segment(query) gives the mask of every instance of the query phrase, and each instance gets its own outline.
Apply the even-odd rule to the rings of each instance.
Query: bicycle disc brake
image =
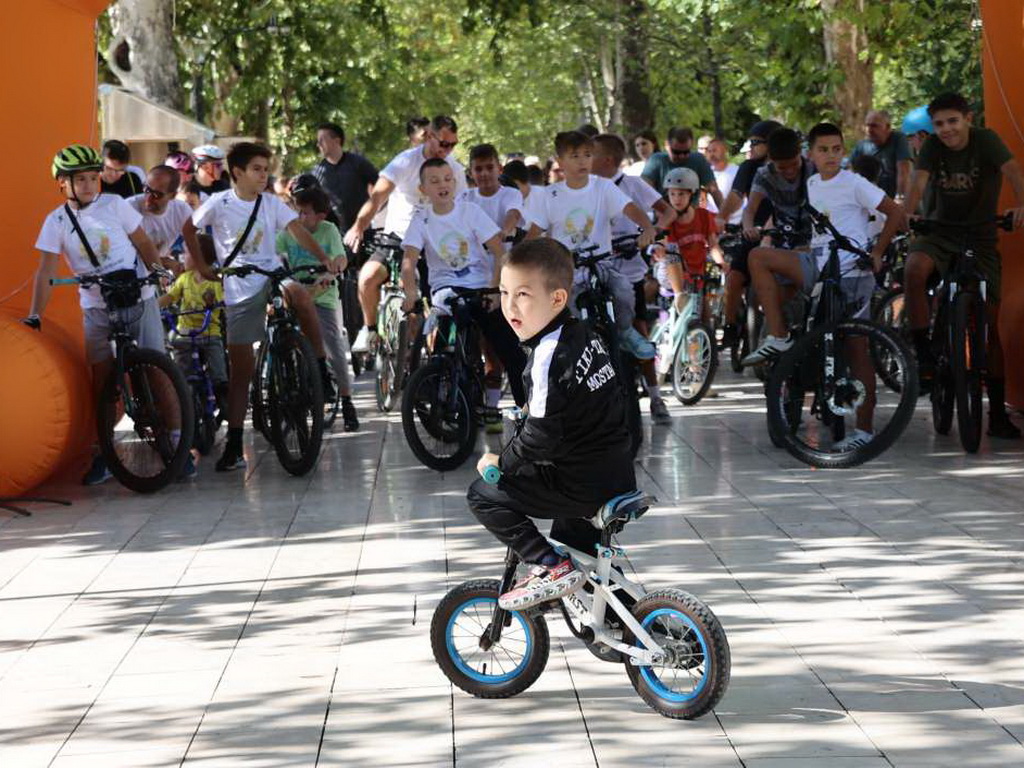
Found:
[[[863,383],[858,379],[841,378],[836,380],[831,397],[827,401],[829,409],[833,414],[840,416],[846,416],[855,414],[857,410],[864,402],[866,398],[866,389]]]

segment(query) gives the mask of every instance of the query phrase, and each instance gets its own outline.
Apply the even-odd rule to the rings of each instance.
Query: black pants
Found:
[[[526,354],[520,345],[518,338],[499,309],[488,312],[479,305],[471,305],[469,315],[502,363],[507,373],[511,390],[516,404],[521,407],[526,404],[526,396],[523,375],[526,363]],[[446,338],[446,327],[443,321],[439,326],[441,330],[440,338]],[[443,320],[450,322],[447,318]]]
[[[600,540],[600,531],[593,527],[587,518],[595,515],[603,501],[584,505],[547,486],[541,478],[503,477],[497,485],[491,485],[478,478],[470,487],[466,497],[471,511],[478,521],[507,546],[511,546],[525,563],[536,563],[551,550],[551,546],[530,518],[554,519],[550,537],[583,553],[593,555]]]

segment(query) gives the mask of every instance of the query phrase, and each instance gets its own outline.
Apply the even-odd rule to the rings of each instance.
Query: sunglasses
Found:
[[[458,141],[445,141],[438,139],[438,144],[440,148],[445,149],[451,149],[455,147],[458,143]]]
[[[147,185],[143,187],[143,194],[149,197],[151,197],[159,200],[169,196],[171,193],[167,192],[163,192],[156,190],[152,188]]]
[[[674,148],[670,148],[670,153],[672,157],[688,157],[691,153],[691,149],[680,150]]]
[[[758,138],[751,138],[748,143],[752,146],[756,146],[768,143],[766,140]]]

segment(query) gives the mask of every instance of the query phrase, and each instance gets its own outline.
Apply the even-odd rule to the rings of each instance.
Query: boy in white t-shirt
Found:
[[[640,229],[639,245],[642,250],[655,239],[656,230],[641,208],[609,180],[591,175],[593,156],[593,139],[577,131],[558,133],[555,138],[556,157],[565,179],[535,191],[541,196],[531,213],[531,226],[526,239],[535,239],[545,232],[572,250],[597,245],[596,255],[611,252],[611,224],[617,216],[624,215]],[[633,286],[606,262],[599,268],[601,276],[612,295],[620,341],[626,351],[641,360],[655,358],[655,347],[633,327],[635,300]],[[576,290],[586,279],[585,270],[576,269]],[[576,308],[574,299],[570,308]]]
[[[505,248],[501,230],[478,205],[457,199],[457,186],[451,167],[440,157],[425,161],[420,169],[421,189],[429,204],[414,215],[403,240],[404,254],[402,276],[406,312],[410,312],[418,300],[417,267],[421,254],[425,256],[430,274],[433,310],[442,317],[448,314],[447,299],[451,288],[497,288],[501,261]],[[525,355],[512,329],[500,312],[496,301],[485,300],[474,312],[473,317],[487,341],[508,372],[510,386],[517,404],[522,406],[525,401],[523,378]],[[497,407],[497,400],[488,389],[488,406]]]
[[[137,271],[139,257],[148,268],[160,268],[159,254],[142,227],[142,216],[120,196],[101,193],[100,174],[103,162],[98,152],[85,145],[70,145],[56,154],[51,169],[65,202],[46,217],[36,243],[41,256],[34,282],[30,314],[23,322],[38,330],[52,291],[50,280],[55,277],[61,253],[76,276]],[[108,311],[98,286],[78,289],[83,318],[86,358],[91,367],[93,391],[97,397],[108,376],[113,356],[109,336],[110,328]],[[158,308],[151,290],[143,296],[144,309],[139,320],[130,327],[139,347],[165,352],[164,337]],[[112,476],[102,458],[98,455],[82,482],[88,485],[100,484]],[[88,249],[74,227],[75,220],[88,242]]]
[[[854,308],[850,316],[857,318],[867,317],[870,310],[870,300],[875,287],[874,272],[880,270],[884,251],[904,220],[902,208],[879,188],[860,175],[841,168],[845,148],[841,130],[831,123],[820,123],[809,131],[810,159],[819,171],[807,180],[807,199],[810,207],[829,217],[836,230],[861,249],[869,247],[869,217],[876,209],[886,216],[886,223],[871,251],[872,271],[856,267],[857,255],[844,251],[839,251],[842,290],[846,303]],[[763,248],[751,255],[750,268],[753,284],[763,307],[769,335],[759,348],[743,360],[745,365],[760,364],[776,357],[790,348],[793,342],[785,323],[779,282],[792,283],[810,292],[830,255],[831,234],[814,230],[809,251],[797,252]],[[872,428],[875,378],[868,350],[858,346],[850,350],[852,371],[867,387],[864,404],[857,411],[857,428],[832,449],[841,451],[867,444],[873,437]]]
[[[285,228],[299,244],[336,275],[345,268],[345,257],[332,261],[298,220],[297,213],[272,194],[266,192],[271,152],[265,147],[248,141],[233,144],[227,155],[227,165],[233,181],[233,189],[212,194],[185,224],[183,232],[189,252],[200,253],[196,231],[211,226],[218,264],[222,267],[245,232],[259,197],[260,208],[250,231],[230,266],[254,265],[270,271],[282,265],[276,251],[276,233]],[[242,448],[243,427],[248,401],[248,391],[255,364],[253,345],[264,338],[269,290],[268,278],[255,274],[244,277],[228,276],[224,279],[229,364],[228,435],[224,451],[216,466],[216,471],[228,471],[246,466]],[[326,378],[325,352],[313,301],[300,284],[286,285],[285,298],[296,313],[304,334],[308,337],[321,364],[321,375]],[[205,278],[216,279],[214,270],[200,258],[195,263]]]
[[[658,217],[655,225],[658,230],[666,230],[677,216],[676,212],[656,190],[639,176],[627,176],[621,168],[626,152],[626,145],[621,137],[611,134],[600,134],[594,138],[592,170],[594,174],[610,180],[650,217],[652,212]],[[645,286],[649,268],[639,249],[635,249],[629,256],[615,258],[611,267],[632,285],[634,296],[634,326],[645,338],[649,332]],[[667,407],[661,395],[654,360],[642,360],[641,369],[649,397],[652,420],[658,425],[672,422]],[[639,234],[640,230],[636,223],[622,213],[612,220],[612,241],[620,237]]]

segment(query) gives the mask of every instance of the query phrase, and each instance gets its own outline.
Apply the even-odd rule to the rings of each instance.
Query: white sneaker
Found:
[[[783,338],[767,335],[762,343],[759,347],[742,359],[741,365],[745,367],[754,366],[759,366],[775,359],[787,351],[793,346],[793,342],[792,338],[788,336]]]
[[[351,352],[359,354],[363,354],[369,352],[371,348],[375,345],[379,337],[376,331],[372,331],[367,327],[363,325],[360,329],[354,342],[351,347]]]
[[[853,432],[834,444],[831,449],[832,452],[843,453],[858,449],[870,443],[874,437],[873,433],[858,429],[854,429]]]

